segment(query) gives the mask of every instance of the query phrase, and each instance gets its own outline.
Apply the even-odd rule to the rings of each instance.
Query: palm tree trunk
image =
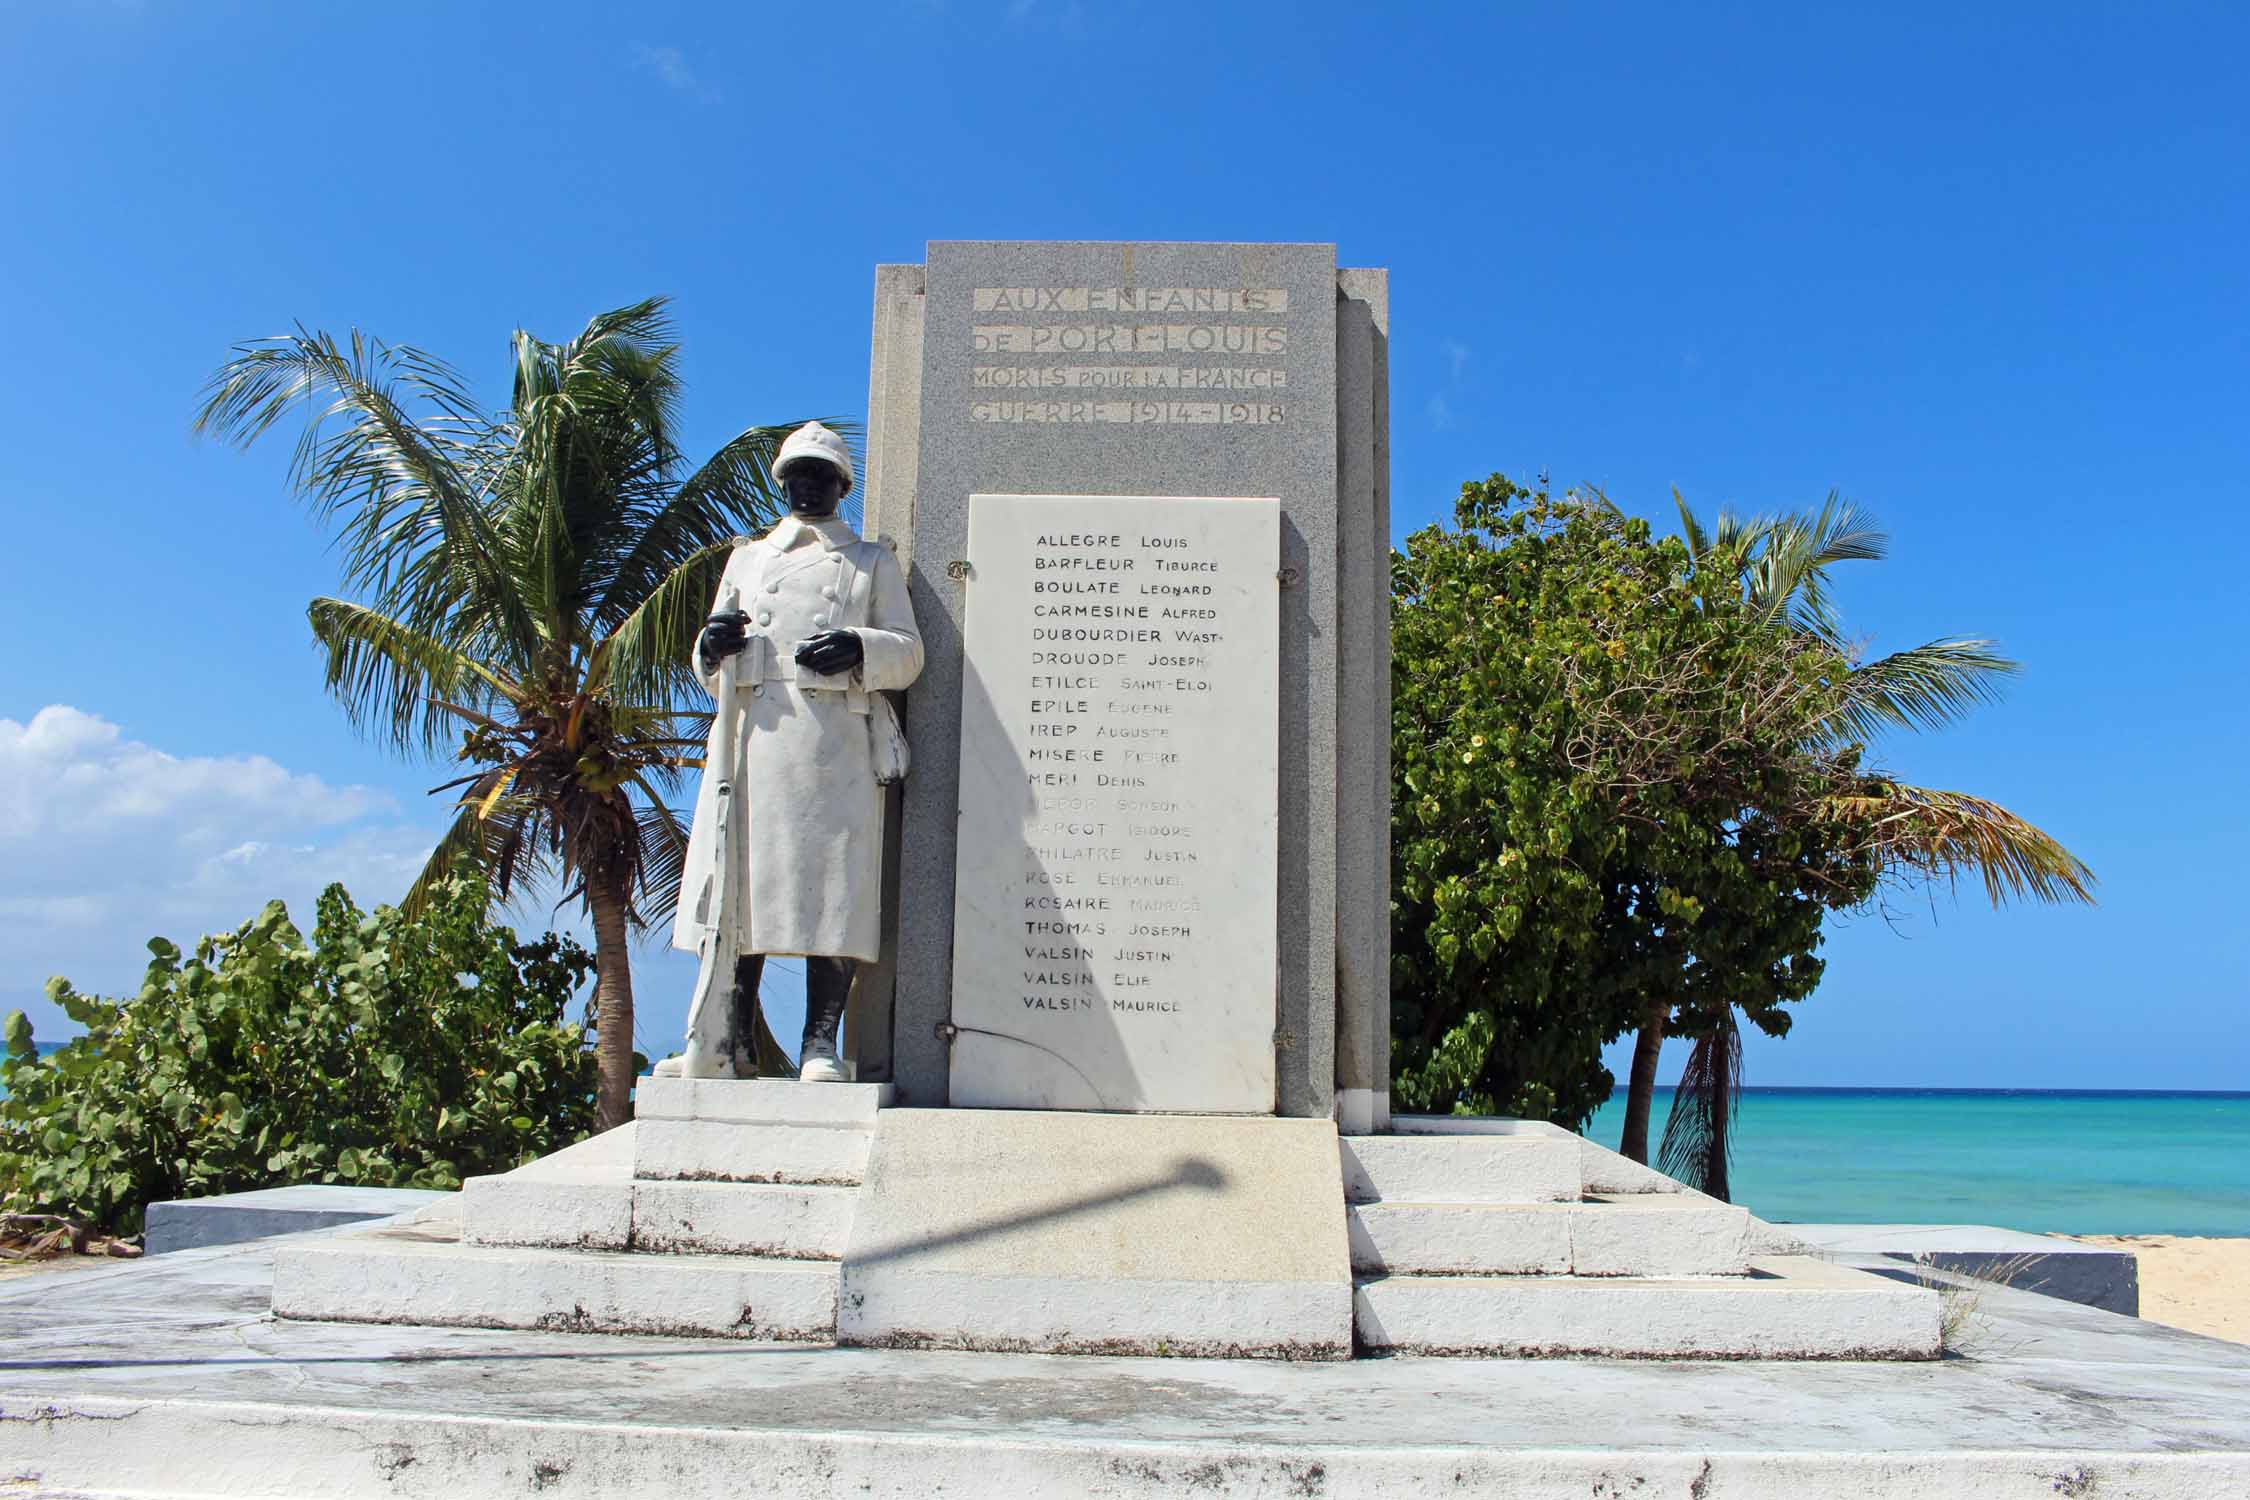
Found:
[[[617,878],[589,873],[587,886],[595,933],[597,968],[596,1001],[598,1081],[597,1110],[599,1128],[606,1131],[627,1122],[632,1116],[631,1094],[634,1086],[633,997],[629,962],[626,894]]]
[[[1670,1010],[1669,1002],[1659,1002],[1650,1007],[1639,1030],[1629,1076],[1627,1105],[1619,1151],[1632,1161],[1646,1165],[1649,1159],[1649,1129],[1656,1076]]]
[[[1696,1040],[1680,1079],[1660,1151],[1660,1170],[1694,1188],[1723,1201],[1730,1201],[1731,1129],[1739,1103],[1743,1074],[1741,1037],[1732,1006],[1728,1006],[1713,1032]]]

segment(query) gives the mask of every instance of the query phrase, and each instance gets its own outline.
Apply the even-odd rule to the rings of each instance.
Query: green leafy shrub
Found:
[[[1733,580],[1705,589],[1689,550],[1591,494],[1552,494],[1495,477],[1464,486],[1452,528],[1423,527],[1393,559],[1393,1100],[1403,1109],[1530,1115],[1580,1128],[1613,1086],[1600,1049],[1660,1008],[1695,1035],[1739,1009],[1770,1034],[1788,1030],[1789,1005],[1818,985],[1822,915],[1866,900],[1877,870],[1861,839],[1831,812],[1836,793],[1856,787],[1856,747],[1823,748],[1809,733],[1836,710],[1843,659],[1748,607]]]
[[[552,934],[528,943],[489,921],[483,878],[467,872],[438,883],[416,917],[387,906],[363,914],[339,884],[322,893],[309,945],[278,900],[232,933],[204,938],[191,958],[159,937],[139,995],[120,1001],[81,995],[58,976],[46,993],[86,1033],[46,1058],[37,1057],[28,1020],[20,1010],[7,1016],[0,1107],[0,1211],[61,1213],[118,1233],[136,1232],[149,1202],[304,1182],[454,1189],[466,1175],[506,1170],[592,1133],[596,1066],[583,1028],[563,1016],[594,962],[579,944]]]

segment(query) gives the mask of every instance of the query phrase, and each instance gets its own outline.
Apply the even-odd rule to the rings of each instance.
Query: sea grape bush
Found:
[[[1873,889],[1875,862],[1828,809],[1853,777],[1856,752],[1810,753],[1807,728],[1833,712],[1844,662],[1744,607],[1738,587],[1706,588],[1687,549],[1593,495],[1553,494],[1495,477],[1464,486],[1452,528],[1422,528],[1393,559],[1392,891],[1393,1099],[1404,1109],[1528,1115],[1580,1127],[1613,1086],[1600,1050],[1659,1006],[1696,1026],[1732,1005],[1776,1035],[1819,980],[1822,914],[1862,902]]]
[[[233,932],[204,938],[191,956],[158,937],[139,994],[121,1001],[83,995],[58,976],[46,993],[86,1034],[41,1059],[22,1011],[7,1016],[0,1107],[0,1211],[64,1213],[113,1233],[135,1232],[150,1202],[305,1182],[451,1189],[467,1175],[506,1170],[592,1133],[596,1067],[585,1029],[564,1016],[594,962],[579,944],[552,934],[527,942],[488,920],[483,877],[467,871],[440,882],[416,916],[385,906],[364,914],[338,884],[321,894],[309,944],[277,900]]]

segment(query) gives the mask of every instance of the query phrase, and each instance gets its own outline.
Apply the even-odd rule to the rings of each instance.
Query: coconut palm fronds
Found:
[[[1885,865],[1897,865],[1925,879],[1956,885],[1964,872],[1975,872],[1995,907],[2011,899],[2092,904],[2097,881],[2090,867],[2052,836],[1994,802],[1970,794],[1920,787],[1888,779],[1873,779],[1852,794],[1831,799],[1828,805],[1833,814],[1859,827]]]

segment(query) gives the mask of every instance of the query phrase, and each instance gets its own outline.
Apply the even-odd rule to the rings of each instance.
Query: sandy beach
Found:
[[[2088,1244],[2132,1250],[2137,1258],[2140,1283],[2140,1309],[2142,1318],[2210,1336],[2250,1343],[2250,1239],[2144,1235],[2107,1236],[2085,1235],[2068,1237]]]

